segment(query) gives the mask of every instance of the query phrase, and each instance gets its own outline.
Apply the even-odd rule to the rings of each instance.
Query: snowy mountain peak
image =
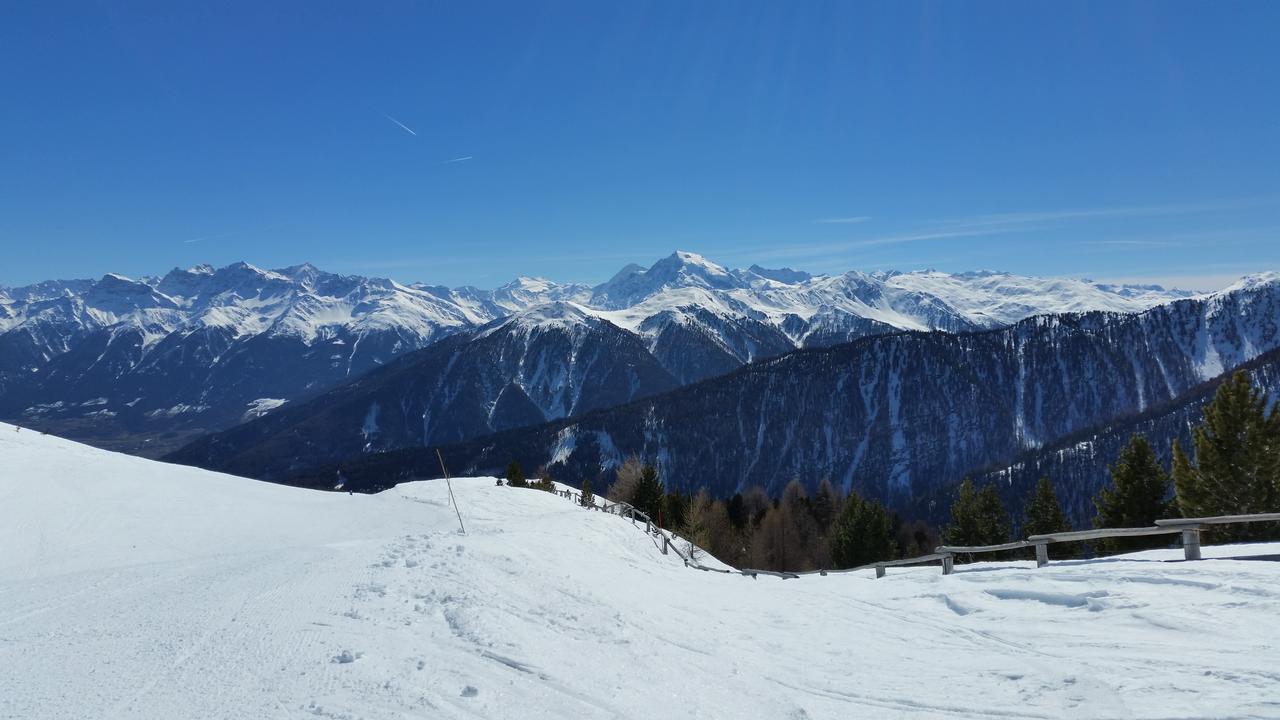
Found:
[[[502,286],[500,289],[509,291],[518,290],[529,292],[546,292],[556,287],[556,284],[544,278],[539,277],[519,276],[513,281]]]
[[[700,254],[677,250],[671,255],[655,263],[650,269],[650,273],[664,274],[671,272],[682,274],[686,277],[697,277],[706,278],[711,277],[728,279],[732,277],[729,271],[724,267],[711,261]]]
[[[618,282],[635,274],[645,272],[647,268],[636,263],[630,263],[625,266],[606,282],[605,285]]]
[[[105,275],[83,297],[86,304],[92,308],[114,314],[124,314],[148,308],[174,308],[178,306],[172,299],[157,291],[149,285],[114,273]]]
[[[1266,286],[1280,284],[1280,272],[1269,271],[1247,275],[1218,293],[1219,295],[1223,295],[1242,290],[1256,290]]]
[[[723,291],[745,286],[730,271],[698,254],[685,251],[677,251],[658,261],[646,270],[636,269],[626,272],[635,266],[630,266],[608,282],[595,288],[592,298],[592,305],[603,309],[616,310],[636,305],[666,289],[679,288],[698,288]]]
[[[516,312],[508,317],[496,320],[478,332],[476,337],[483,337],[504,329],[516,330],[522,332],[541,332],[551,330],[570,331],[585,327],[592,327],[605,321],[576,303],[565,301],[553,301]]]

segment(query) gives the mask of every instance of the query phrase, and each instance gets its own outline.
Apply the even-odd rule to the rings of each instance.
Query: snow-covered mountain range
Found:
[[[445,453],[460,470],[479,473],[500,471],[513,458],[528,468],[549,465],[555,478],[574,484],[588,478],[599,488],[625,456],[633,453],[656,463],[669,486],[727,496],[757,483],[776,496],[793,477],[815,486],[823,478],[907,512],[969,474],[1009,463],[1024,453],[1086,429],[1171,402],[1205,382],[1280,347],[1280,278],[1251,278],[1218,293],[1163,304],[1142,313],[1095,312],[1037,316],[1000,329],[967,333],[913,332],[867,337],[852,343],[794,353],[632,403],[453,445]],[[172,459],[217,469],[324,486],[339,467],[351,481],[380,484],[437,473],[434,451],[421,448],[431,440],[388,435],[402,452],[370,456],[366,453],[328,454],[360,443],[358,419],[373,399],[343,396],[345,411],[331,415],[333,393],[292,409],[293,420],[326,417],[325,425],[301,431],[285,412],[191,444]],[[292,452],[292,437],[314,435],[320,447],[301,456]],[[309,472],[295,472],[298,462],[317,464]]]
[[[130,451],[156,455],[197,434],[220,429],[351,380],[405,352],[421,349],[448,335],[473,331],[502,318],[545,329],[552,320],[564,327],[592,318],[634,334],[676,383],[694,382],[801,347],[823,346],[900,329],[957,331],[995,327],[1037,314],[1084,310],[1136,311],[1190,294],[1156,287],[1104,285],[1087,281],[1020,277],[1002,273],[848,273],[824,277],[791,270],[726,269],[694,253],[676,252],[646,268],[632,264],[598,287],[523,277],[496,289],[450,288],[328,273],[307,265],[265,271],[242,262],[218,269],[203,265],[137,281],[110,273],[99,280],[54,281],[0,291],[0,416]],[[557,418],[573,406],[548,399],[542,414]]]

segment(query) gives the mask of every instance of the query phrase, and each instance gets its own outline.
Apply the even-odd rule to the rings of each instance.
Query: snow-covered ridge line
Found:
[[[859,273],[815,276],[794,270],[728,269],[694,253],[679,251],[648,268],[630,265],[609,281],[596,287],[524,277],[490,291],[469,287],[449,288],[322,272],[309,263],[270,271],[242,262],[218,269],[205,265],[136,280],[111,272],[99,280],[48,281],[18,288],[0,288],[0,332],[16,327],[62,301],[78,301],[100,327],[123,321],[153,320],[178,327],[202,324],[236,324],[244,335],[269,330],[314,336],[323,326],[354,322],[363,317],[397,319],[400,323],[479,324],[550,302],[569,301],[629,327],[660,311],[698,305],[728,315],[751,315],[777,320],[792,315],[806,319],[829,307],[914,330],[923,326],[915,305],[922,296],[935,299],[976,324],[1007,324],[1028,315],[1098,309],[1132,312],[1194,293],[1148,285],[1117,285],[1070,279],[1027,277],[989,271],[949,274],[932,271]],[[1275,272],[1248,277],[1237,286],[1276,282]],[[309,306],[290,313],[304,296],[312,299]],[[253,311],[237,313],[226,308],[243,308]],[[283,327],[271,325],[283,318]]]
[[[933,272],[814,275],[792,270],[728,269],[694,253],[678,252],[647,267],[629,265],[607,282],[594,287],[525,277],[493,290],[450,288],[328,273],[308,264],[267,271],[242,262],[222,268],[199,266],[137,281],[112,273],[97,281],[46,282],[0,293],[0,415],[91,438],[124,438],[126,449],[158,455],[179,445],[178,428],[188,436],[221,429],[268,410],[253,403],[264,397],[288,402],[320,393],[453,335],[483,343],[496,333],[512,336],[506,352],[525,353],[536,347],[557,350],[554,356],[528,358],[539,367],[527,377],[544,385],[572,375],[618,391],[598,395],[632,399],[645,385],[627,357],[581,355],[578,350],[638,345],[644,366],[655,364],[677,384],[689,384],[804,347],[827,346],[898,330],[958,332],[1004,326],[1033,315],[1092,310],[1135,313],[1187,296],[1185,292],[983,272],[955,275]],[[577,401],[524,386],[505,393],[501,414],[527,422],[563,416]],[[1240,285],[1252,291],[1277,280],[1259,276]],[[107,406],[81,410],[84,401],[107,396]],[[145,445],[166,432],[170,446]],[[494,393],[509,385],[509,378],[498,378]],[[498,405],[477,408],[490,415]]]
[[[534,313],[543,324],[555,313],[568,323],[581,322],[583,313],[598,316],[628,330],[653,338],[670,322],[705,327],[711,317],[760,324],[780,332],[793,347],[847,340],[877,329],[958,330],[1003,326],[1032,315],[1091,310],[1137,312],[1193,293],[1150,286],[1109,285],[1080,280],[1025,277],[987,271],[952,275],[935,271],[859,273],[815,276],[794,270],[728,269],[694,253],[679,251],[648,268],[630,264],[609,281],[595,287],[523,277],[496,289],[450,288],[328,273],[306,264],[268,271],[243,262],[216,269],[206,264],[135,280],[111,272],[99,280],[49,281],[18,288],[0,289],[0,335],[22,331],[32,352],[47,361],[71,348],[77,335],[108,328],[139,333],[143,351],[170,335],[214,328],[230,332],[233,338],[290,337],[310,345],[341,332],[357,335],[388,330],[402,334],[410,350],[443,335],[522,313]],[[1276,273],[1247,277],[1232,289],[1277,282]]]

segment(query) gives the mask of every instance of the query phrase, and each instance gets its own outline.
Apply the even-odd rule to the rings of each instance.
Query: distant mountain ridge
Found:
[[[1216,294],[1172,302],[1138,314],[1099,312],[1033,317],[1002,329],[957,334],[913,331],[870,337],[848,344],[796,352],[656,396],[538,426],[513,429],[444,448],[452,466],[462,472],[497,471],[512,459],[532,468],[548,463],[557,480],[604,482],[625,455],[635,453],[657,464],[667,482],[678,488],[705,488],[722,497],[757,483],[776,494],[794,477],[812,485],[824,478],[902,509],[912,508],[969,473],[994,467],[1082,430],[1170,402],[1225,372],[1280,347],[1280,278],[1247,280]],[[387,483],[403,477],[434,476],[431,450],[410,448],[390,453],[358,455],[292,475],[296,482],[322,485],[339,467],[352,483]],[[240,447],[240,458],[221,468],[241,472],[253,466],[289,470],[268,460],[278,454],[270,442],[259,447]],[[177,461],[205,464],[195,453],[176,456]]]
[[[120,449],[157,455],[192,437],[324,392],[406,353],[497,320],[527,312],[557,312],[596,317],[635,335],[676,383],[696,382],[801,347],[820,346],[902,329],[957,331],[1000,326],[1034,314],[1091,308],[1130,312],[1186,296],[1187,292],[989,273],[953,275],[931,272],[814,276],[794,270],[729,270],[693,253],[677,252],[647,268],[632,264],[598,287],[523,278],[493,290],[442,287],[328,273],[306,264],[271,271],[240,263],[217,269],[203,265],[137,281],[110,273],[99,280],[52,281],[0,291],[0,417]]]

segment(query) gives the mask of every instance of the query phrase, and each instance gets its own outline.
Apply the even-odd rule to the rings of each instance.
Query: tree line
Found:
[[[624,460],[607,492],[613,501],[628,503],[689,541],[691,550],[703,549],[732,566],[794,571],[848,568],[883,560],[929,554],[940,541],[957,546],[999,545],[1012,540],[1013,522],[994,484],[978,488],[967,478],[958,486],[947,525],[939,532],[922,521],[906,522],[875,500],[843,492],[824,479],[810,496],[798,478],[791,481],[777,499],[757,485],[726,500],[709,497],[704,489],[693,495],[665,488],[656,468],[633,457]],[[1164,469],[1148,439],[1136,433],[1109,469],[1112,483],[1095,498],[1095,528],[1151,526],[1156,519],[1176,516],[1195,517],[1280,511],[1280,408],[1270,408],[1266,395],[1252,386],[1246,373],[1238,372],[1221,385],[1204,411],[1204,421],[1193,429],[1190,453],[1174,441],[1171,470]],[[1019,526],[1021,537],[1072,530],[1048,477],[1043,477],[1020,509]],[[1221,525],[1205,531],[1207,542],[1231,542],[1280,538],[1280,523]],[[1105,554],[1168,546],[1168,537],[1147,536],[1098,540],[1088,551]],[[507,484],[530,486],[514,462],[508,469]],[[1055,546],[1056,557],[1087,552],[1083,544]],[[543,472],[534,486],[552,490],[551,479]],[[591,503],[592,487],[583,482],[584,503]]]
[[[1096,513],[1093,524],[1095,528],[1150,527],[1159,518],[1253,514],[1280,511],[1280,407],[1272,407],[1264,392],[1252,386],[1246,372],[1237,372],[1220,386],[1204,411],[1204,420],[1192,429],[1189,453],[1178,440],[1173,442],[1171,469],[1165,470],[1148,438],[1135,434],[1109,469],[1112,483],[1095,498]],[[967,479],[961,486],[952,507],[952,519],[942,536],[951,545],[994,545],[1011,541],[1010,521],[992,484],[977,491]],[[1048,478],[1042,478],[1026,505],[1022,537],[1071,530]],[[1241,523],[1204,529],[1204,541],[1218,543],[1280,539],[1280,523]],[[1127,537],[1098,540],[1091,550],[1102,555],[1168,546],[1168,536]]]

